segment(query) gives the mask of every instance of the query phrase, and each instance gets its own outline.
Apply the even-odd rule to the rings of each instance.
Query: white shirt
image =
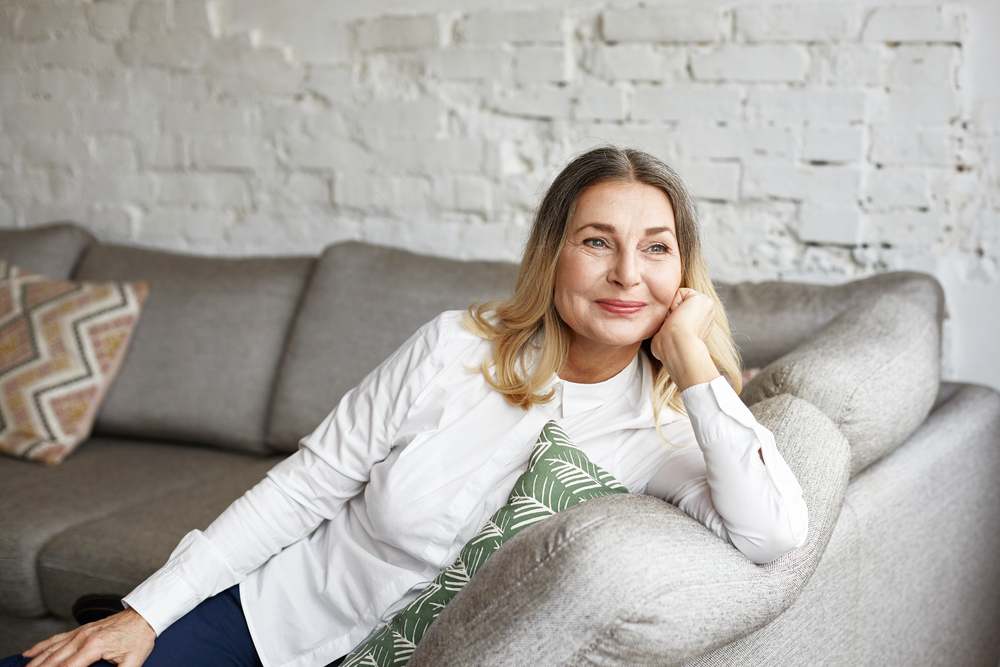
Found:
[[[505,501],[546,421],[554,419],[590,458],[634,493],[648,492],[672,502],[758,562],[766,562],[803,542],[808,521],[800,487],[775,447],[772,435],[757,423],[723,378],[687,389],[681,396],[691,420],[667,408],[659,418],[669,445],[659,438],[653,425],[651,365],[642,353],[617,376],[597,384],[577,384],[553,378],[554,400],[525,410],[511,405],[486,383],[478,369],[490,344],[463,328],[461,311],[442,314],[424,327],[349,393],[315,431],[301,441],[299,451],[279,464],[205,530],[186,534],[166,565],[124,599],[159,633],[205,599],[239,582],[243,607],[254,643],[265,667],[320,667],[350,651],[409,601],[456,558],[461,548]]]

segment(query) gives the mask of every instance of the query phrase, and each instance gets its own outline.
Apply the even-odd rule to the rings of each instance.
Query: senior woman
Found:
[[[102,659],[121,665],[211,665],[322,666],[346,654],[418,595],[504,502],[544,425],[554,419],[586,454],[633,492],[653,494],[674,503],[756,562],[766,562],[803,543],[808,520],[799,485],[775,447],[772,435],[755,421],[719,370],[739,388],[741,373],[725,314],[708,276],[700,246],[694,206],[680,179],[668,166],[644,152],[603,147],[576,157],[554,181],[537,212],[512,299],[441,315],[423,327],[347,395],[293,456],[281,463],[206,529],[187,534],[164,567],[125,598],[127,611],[35,645],[24,655],[31,667],[83,667]]]

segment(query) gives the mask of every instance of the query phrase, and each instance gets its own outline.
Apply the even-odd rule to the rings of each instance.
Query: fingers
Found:
[[[25,657],[34,657],[39,655],[51,646],[64,642],[73,633],[61,633],[40,642],[36,644],[26,651],[21,654]]]

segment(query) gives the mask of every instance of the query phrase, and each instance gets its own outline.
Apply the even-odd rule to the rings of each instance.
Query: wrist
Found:
[[[655,355],[661,362],[679,391],[683,391],[689,387],[711,381],[720,375],[704,341],[696,335],[683,332],[669,334],[659,339],[652,349]]]

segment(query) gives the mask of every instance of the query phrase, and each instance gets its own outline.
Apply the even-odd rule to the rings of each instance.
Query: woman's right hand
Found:
[[[155,631],[137,611],[128,609],[103,619],[83,626],[72,631],[54,636],[37,644],[22,654],[28,658],[34,658],[27,667],[88,667],[101,659],[125,667],[140,667],[152,651],[156,635]]]

